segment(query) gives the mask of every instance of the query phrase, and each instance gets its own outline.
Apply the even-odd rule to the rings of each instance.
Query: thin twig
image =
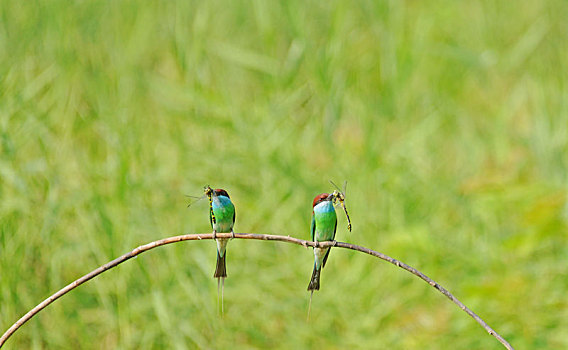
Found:
[[[306,247],[308,246],[321,248],[328,247],[337,247],[349,249],[365,253],[386,261],[411,273],[425,281],[440,292],[457,305],[484,328],[486,331],[504,345],[507,349],[512,350],[513,348],[509,343],[486,323],[476,314],[462,303],[447,290],[421,272],[410,266],[386,255],[361,246],[336,241],[318,242],[307,241],[287,236],[260,234],[235,233],[233,238],[288,242]],[[191,240],[213,239],[213,235],[209,233],[207,234],[190,234],[171,237],[155,241],[138,247],[130,252],[123,255],[96,269],[71,283],[55,293],[43,301],[23,316],[6,331],[0,339],[0,348],[4,345],[8,338],[26,322],[50,304],[73,289],[106,271],[148,250],[161,246],[182,241]],[[217,233],[215,238],[231,238],[233,237],[231,233]]]

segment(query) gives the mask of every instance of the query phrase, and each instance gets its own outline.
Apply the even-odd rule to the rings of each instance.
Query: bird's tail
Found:
[[[311,306],[313,294],[313,290],[311,290],[308,309],[307,321],[311,320],[310,319]]]
[[[218,304],[220,304],[221,311],[221,315],[224,315],[224,283],[225,277],[219,277],[221,278],[217,278],[218,284]],[[221,286],[221,290],[219,290],[220,288]]]
[[[220,255],[218,250],[217,252],[217,256],[216,269],[214,275],[215,278],[223,278],[227,277],[226,268],[226,253],[227,255],[226,249],[222,257]]]
[[[307,289],[308,291],[319,290],[320,288],[320,279],[321,265],[319,269],[318,270],[315,263],[311,279]]]
[[[217,278],[218,284],[218,298],[220,297],[221,314],[224,315],[224,281],[227,276],[226,269],[226,257],[227,253],[226,249],[227,239],[217,239],[217,254],[216,267],[214,275],[214,278]],[[221,290],[219,294],[219,286],[221,286]]]

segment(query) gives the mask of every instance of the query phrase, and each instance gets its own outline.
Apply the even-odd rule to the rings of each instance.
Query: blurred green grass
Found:
[[[568,51],[565,1],[524,2],[492,1],[467,2],[361,1],[302,2],[225,1],[54,1],[0,1],[0,327],[3,331],[28,310],[65,284],[142,243],[172,235],[209,231],[206,204],[187,209],[184,194],[199,194],[204,184],[228,189],[237,207],[236,231],[282,234],[308,238],[312,197],[331,188],[327,180],[349,181],[348,204],[355,231],[348,235],[341,216],[337,238],[372,248],[409,263],[442,284],[518,348],[566,348],[568,323],[566,264],[568,229]],[[106,273],[59,300],[20,329],[8,342],[6,349],[38,348],[416,348],[502,348],[481,327],[423,282],[394,267],[356,253],[335,249],[322,276],[322,290],[314,295],[312,320],[306,324],[307,287],[313,260],[310,250],[280,243],[231,241],[229,248],[224,319],[217,316],[213,242],[182,243],[155,250]]]

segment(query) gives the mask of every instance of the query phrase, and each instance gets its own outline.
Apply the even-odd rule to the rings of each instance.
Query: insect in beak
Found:
[[[343,193],[335,189],[331,196],[334,198],[332,199],[334,204],[339,203],[339,204],[343,209],[346,215],[348,222],[347,228],[351,233],[352,226],[351,224],[349,215],[345,204],[345,197]]]

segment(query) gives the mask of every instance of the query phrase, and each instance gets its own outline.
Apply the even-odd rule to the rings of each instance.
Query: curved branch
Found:
[[[319,242],[308,241],[288,236],[261,234],[235,233],[235,238],[260,240],[279,241],[291,243],[308,247],[316,247],[320,248],[329,247],[337,247],[349,249],[365,253],[386,261],[411,273],[425,281],[444,295],[457,305],[478,323],[491,335],[504,345],[507,349],[512,350],[513,348],[509,343],[486,323],[476,314],[456,298],[447,290],[431,279],[416,269],[400,261],[383,254],[364,247],[347,243],[333,241]],[[26,322],[50,304],[73,289],[106,271],[142,253],[154,248],[165,245],[182,241],[191,240],[213,239],[213,235],[209,233],[207,234],[190,234],[171,237],[159,240],[140,246],[129,252],[103,265],[66,286],[55,293],[43,301],[23,316],[6,331],[0,339],[0,348],[4,345],[8,338]],[[232,238],[231,233],[217,233],[216,238]]]

